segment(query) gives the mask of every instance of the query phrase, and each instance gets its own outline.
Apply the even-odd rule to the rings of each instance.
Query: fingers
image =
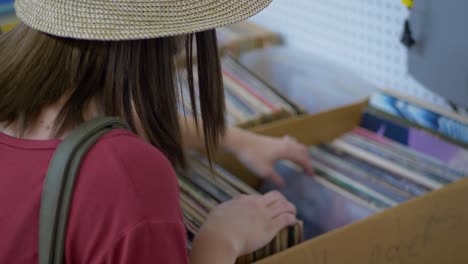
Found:
[[[304,145],[300,143],[295,139],[291,137],[287,136],[286,135],[283,139],[285,142],[285,154],[286,158],[295,163],[301,166],[304,170],[306,174],[313,175],[314,173],[310,160],[310,156],[308,148]]]
[[[270,168],[270,172],[267,174],[267,178],[273,182],[277,187],[284,187],[285,183],[284,184],[284,179],[272,168]]]
[[[271,218],[276,218],[284,214],[289,214],[296,215],[296,207],[291,203],[286,200],[280,200],[269,206],[269,211]]]
[[[286,199],[284,195],[277,191],[273,191],[263,195],[240,195],[235,197],[234,200],[245,200],[242,202],[247,202],[243,205],[250,207],[255,211],[251,212],[257,215],[262,215],[262,221],[266,221],[265,223],[269,233],[275,234],[287,227],[293,225],[297,222],[296,213],[296,207]]]
[[[284,213],[286,214],[282,214],[273,219],[271,223],[271,227],[274,233],[278,233],[281,230],[289,226],[290,226],[294,225],[297,221],[297,219],[295,215],[288,213]]]
[[[262,196],[261,202],[266,208],[266,212],[271,220],[270,225],[272,232],[276,233],[285,227],[290,226],[296,223],[296,213],[297,211],[295,206],[286,199],[284,195],[277,191],[272,191]]]
[[[266,206],[270,206],[279,201],[286,201],[286,198],[280,192],[276,191],[271,191],[262,196],[262,203]]]
[[[235,200],[237,200],[244,199],[248,197],[249,196],[245,194],[241,194],[236,196],[232,199]]]

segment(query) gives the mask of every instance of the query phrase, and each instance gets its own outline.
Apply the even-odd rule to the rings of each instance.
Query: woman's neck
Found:
[[[21,138],[35,140],[45,140],[57,138],[63,138],[72,128],[65,132],[61,135],[56,136],[54,128],[55,121],[65,104],[68,99],[68,96],[64,96],[55,103],[43,108],[38,116],[34,122],[28,125]],[[14,122],[7,126],[3,123],[0,123],[0,132],[13,137],[19,137],[19,128],[17,122]],[[97,106],[93,99],[93,102],[84,110],[85,115],[84,117],[86,121],[94,117],[98,116]]]

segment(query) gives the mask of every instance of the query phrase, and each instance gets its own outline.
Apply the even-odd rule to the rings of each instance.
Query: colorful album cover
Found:
[[[414,104],[402,99],[383,93],[375,93],[370,96],[369,105],[374,108],[392,115],[396,117],[404,119],[424,128],[428,129],[459,141],[468,144],[468,124],[443,115]]]
[[[440,138],[420,129],[399,124],[384,117],[378,116],[374,113],[365,112],[362,116],[360,126],[375,133],[379,137],[384,137],[390,139],[417,151],[440,160],[457,169],[468,172],[468,151],[461,146],[452,143]]]

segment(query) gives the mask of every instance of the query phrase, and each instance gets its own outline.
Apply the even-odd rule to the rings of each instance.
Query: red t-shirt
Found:
[[[77,178],[70,213],[66,239],[65,257],[68,264],[127,263],[167,263],[176,264],[188,262],[186,250],[186,232],[182,221],[177,180],[171,164],[162,153],[136,136],[124,130],[117,130],[109,133],[99,140],[84,159]],[[41,193],[46,172],[52,156],[61,140],[36,141],[13,138],[0,133],[0,263],[33,264],[38,263],[38,227]]]

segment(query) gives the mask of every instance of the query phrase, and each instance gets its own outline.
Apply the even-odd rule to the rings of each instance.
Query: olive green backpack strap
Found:
[[[89,150],[95,143],[102,136],[113,129],[128,129],[128,126],[120,121],[116,118],[108,117],[102,117],[86,122],[73,131],[61,142],[56,151],[49,166],[43,188],[40,211],[39,228],[39,264],[57,264],[64,263],[64,250],[66,229],[71,199],[73,192],[75,180],[79,170],[81,162]]]

